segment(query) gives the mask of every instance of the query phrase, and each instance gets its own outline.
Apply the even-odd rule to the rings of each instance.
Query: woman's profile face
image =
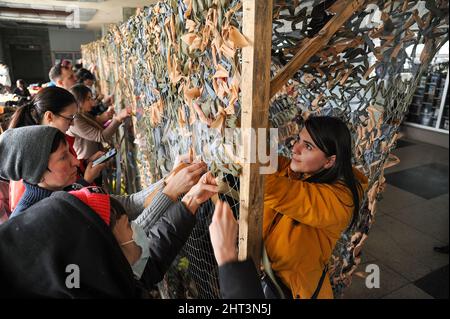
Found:
[[[95,99],[93,98],[92,93],[88,93],[88,94],[85,101],[83,103],[83,107],[82,107],[84,112],[90,112],[95,107],[96,103]]]
[[[299,139],[294,145],[292,151],[292,158],[290,166],[291,170],[297,173],[315,174],[326,167],[327,163],[329,163],[329,159],[324,152],[317,147],[314,142],[306,128],[303,128],[299,135]]]
[[[69,151],[69,145],[66,143],[61,143],[56,151],[50,154],[49,160],[47,165],[47,169],[43,176],[43,181],[38,185],[44,188],[55,191],[60,190],[75,183],[77,176],[77,171],[78,161]]]
[[[48,123],[42,123],[49,125],[58,129],[63,133],[66,133],[71,125],[73,125],[73,120],[78,111],[78,107],[77,104],[73,103],[63,109],[63,111],[58,114],[54,114],[51,119],[52,120]]]

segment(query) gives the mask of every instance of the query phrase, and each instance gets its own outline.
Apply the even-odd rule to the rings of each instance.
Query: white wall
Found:
[[[430,131],[425,129],[419,128],[403,125],[400,130],[404,133],[405,137],[414,140],[443,147],[449,149],[449,134],[445,133]]]
[[[82,44],[86,44],[96,40],[97,36],[96,32],[82,29],[69,29],[49,28],[50,49],[52,52],[57,51],[75,52],[79,52]]]

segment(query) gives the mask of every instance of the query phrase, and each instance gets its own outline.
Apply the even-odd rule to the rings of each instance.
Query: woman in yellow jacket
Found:
[[[345,124],[337,118],[325,117],[311,117],[305,121],[305,125],[293,147],[291,160],[279,158],[278,171],[266,177],[265,190],[263,228],[263,236],[266,249],[273,271],[281,281],[291,292],[293,298],[310,299],[317,290],[317,298],[334,298],[326,267],[336,243],[344,230],[355,223],[363,193],[367,186],[367,178],[352,166],[351,134]],[[323,273],[324,281],[320,284]]]

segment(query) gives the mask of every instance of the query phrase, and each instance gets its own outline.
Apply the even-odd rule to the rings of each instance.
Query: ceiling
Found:
[[[38,1],[10,0],[0,0],[0,23],[5,24],[32,24],[55,25],[77,28],[82,28],[94,30],[99,29],[104,25],[114,23],[122,22],[124,17],[124,11],[129,12],[134,10],[128,8],[134,8],[141,7],[157,2],[157,0],[83,0],[78,1],[72,0],[42,0]]]

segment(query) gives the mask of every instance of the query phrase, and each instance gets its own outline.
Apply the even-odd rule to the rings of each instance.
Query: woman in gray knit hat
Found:
[[[78,107],[77,102],[72,94],[68,91],[59,87],[48,87],[39,91],[30,102],[17,109],[13,116],[8,128],[15,128],[34,125],[46,125],[54,127],[65,133],[73,123],[74,118],[78,111]],[[104,154],[100,152],[93,156],[86,165],[79,165],[79,169],[77,183],[86,186],[92,185],[95,179],[100,175],[101,171],[105,168],[106,164],[101,164],[93,167],[91,162]],[[25,187],[21,181],[10,182],[10,206],[12,212],[25,191]],[[69,150],[76,158],[76,153],[72,146],[75,139],[66,135],[66,140],[69,145]]]
[[[78,162],[70,152],[63,134],[59,130],[49,126],[40,125],[23,127],[8,130],[0,136],[0,177],[7,180],[24,180],[27,189],[10,217],[16,216],[35,203],[51,195],[53,191],[63,190],[74,183],[76,179],[76,169]],[[137,193],[123,196],[113,195],[124,207],[131,221],[139,217],[138,221],[147,232],[167,210],[172,203],[177,201],[179,196],[188,192],[199,180],[201,176],[206,170],[206,163],[187,164],[167,181],[163,179]],[[152,198],[151,204],[146,204],[147,198]]]
[[[64,134],[59,130],[53,127],[37,125],[6,130],[0,137],[0,177],[4,179],[17,181],[23,178],[26,190],[11,216],[16,216],[30,206],[44,198],[49,196],[53,191],[60,190],[76,182],[77,176],[77,168],[78,162],[75,158],[69,151],[69,146],[66,141]]]

